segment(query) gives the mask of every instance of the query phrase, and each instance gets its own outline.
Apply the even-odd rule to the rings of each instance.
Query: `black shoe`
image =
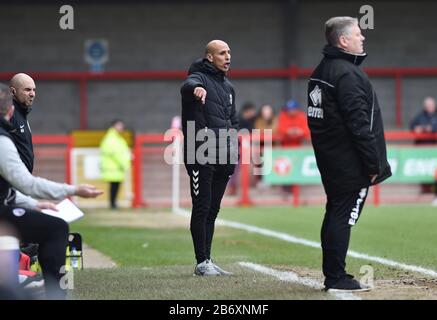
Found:
[[[366,285],[361,284],[360,282],[356,280],[350,275],[346,275],[346,276],[338,281],[333,285],[328,287],[327,285],[324,289],[324,291],[333,292],[361,292],[370,291],[372,288]]]

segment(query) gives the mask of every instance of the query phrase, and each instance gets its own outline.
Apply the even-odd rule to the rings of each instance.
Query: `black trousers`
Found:
[[[346,276],[345,265],[346,267],[346,257],[350,239],[351,228],[355,225],[358,220],[367,197],[368,188],[363,188],[352,192],[335,196],[328,196],[327,200],[326,211],[321,231],[321,239],[323,255],[323,271],[325,278],[325,285],[330,286],[342,278]]]
[[[221,202],[228,182],[235,169],[235,165],[228,164],[222,165],[186,165],[187,172],[190,177],[190,185],[192,201],[192,211],[190,225],[190,229],[193,241],[197,264],[211,258],[211,251],[212,241],[214,233],[215,221],[219,211]]]
[[[61,273],[61,267],[65,265],[68,240],[69,227],[67,223],[62,219],[50,216],[34,210],[25,209],[14,207],[0,206],[0,223],[12,227],[22,242],[39,244],[38,257],[43,273],[47,295],[47,298],[63,299],[66,295],[66,291],[60,286],[63,273]]]
[[[120,185],[120,182],[110,182],[110,206],[112,209],[116,209],[117,207],[117,197]]]

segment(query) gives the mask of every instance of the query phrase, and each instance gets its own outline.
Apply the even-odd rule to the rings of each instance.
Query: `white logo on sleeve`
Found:
[[[311,91],[309,95],[311,100],[312,100],[313,106],[318,107],[316,106],[321,106],[322,100],[322,96],[321,89],[320,89],[317,84],[314,89]]]
[[[317,84],[314,89],[309,93],[309,96],[314,106],[308,106],[308,110],[307,111],[308,117],[320,119],[324,119],[323,110],[321,107],[322,101],[322,96],[321,89],[320,89]]]
[[[230,104],[234,103],[233,102],[233,99],[232,94],[229,94]]]

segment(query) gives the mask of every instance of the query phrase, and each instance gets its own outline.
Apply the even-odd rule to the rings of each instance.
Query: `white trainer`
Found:
[[[206,260],[201,263],[197,264],[195,268],[194,273],[193,275],[198,276],[219,276],[220,274],[214,267],[212,263],[208,260]]]
[[[232,276],[233,274],[234,273],[225,270],[221,268],[217,265],[216,265],[212,259],[210,260],[209,260],[215,270],[220,273],[220,275],[228,276]]]

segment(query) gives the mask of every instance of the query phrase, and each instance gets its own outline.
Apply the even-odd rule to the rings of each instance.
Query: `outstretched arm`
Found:
[[[27,169],[21,160],[14,144],[7,136],[0,136],[0,175],[10,183],[12,187],[24,194],[39,199],[61,200],[69,196],[77,195],[77,196],[90,198],[91,197],[96,197],[104,192],[97,190],[94,186],[86,185],[81,185],[75,186],[62,183],[58,183],[42,178],[33,176]],[[32,201],[28,199],[30,204]]]
[[[199,75],[194,73],[194,74],[189,75],[185,81],[183,83],[181,89],[181,93],[183,98],[189,100],[195,99],[199,100],[204,104],[205,104],[207,92],[204,87],[205,87],[203,81],[202,77]]]

